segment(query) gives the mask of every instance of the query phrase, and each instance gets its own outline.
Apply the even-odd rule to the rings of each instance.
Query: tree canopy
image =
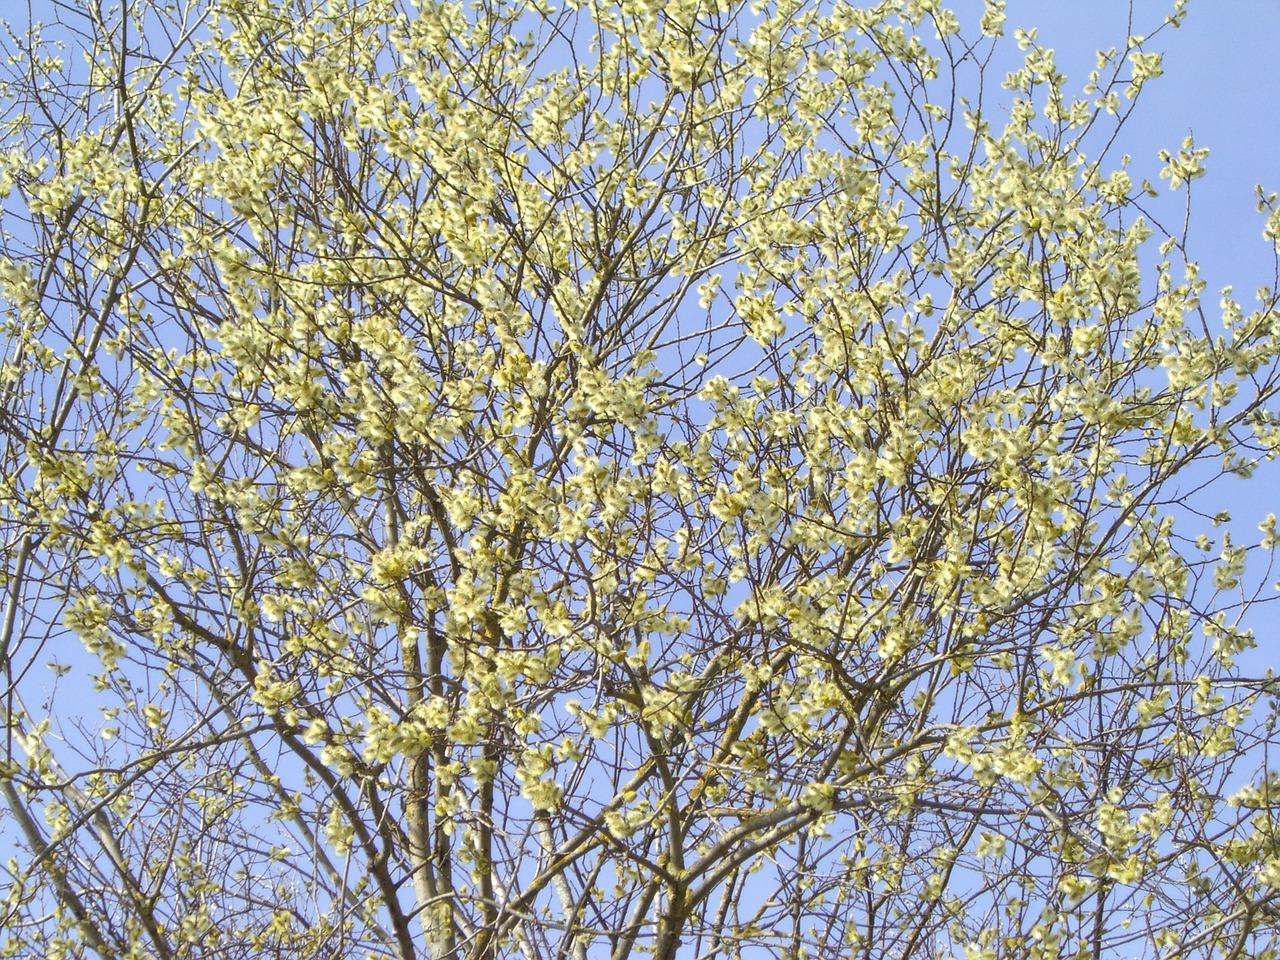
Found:
[[[1032,32],[1006,30],[1002,1],[958,15],[935,0],[618,0],[170,0],[70,0],[7,41],[1,134],[0,534],[3,538],[0,955],[60,958],[839,958],[1275,957],[1280,866],[1272,766],[1275,681],[1238,665],[1277,533],[1210,524],[1223,477],[1248,475],[1280,447],[1280,309],[1274,289],[1206,305],[1192,245],[1149,212],[1157,192],[1190,191],[1207,153],[1191,140],[1164,153],[1161,184],[1130,175],[1123,128],[1185,3],[1101,53],[1090,77],[1067,80]],[[1259,243],[1280,244],[1276,195],[1260,193]]]

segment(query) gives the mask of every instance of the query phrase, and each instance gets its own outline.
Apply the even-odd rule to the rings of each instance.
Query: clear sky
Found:
[[[1198,142],[1211,148],[1208,177],[1197,182],[1192,232],[1211,289],[1233,282],[1242,293],[1271,280],[1271,262],[1260,235],[1261,221],[1254,209],[1253,186],[1259,182],[1280,192],[1280,126],[1276,119],[1280,89],[1280,0],[1191,0],[1186,24],[1178,31],[1165,31],[1153,45],[1166,52],[1164,77],[1144,90],[1142,104],[1126,133],[1123,149],[1134,157],[1135,168],[1154,174],[1159,166],[1154,154],[1162,147],[1177,147],[1188,132],[1194,132]],[[1123,43],[1131,5],[1123,0],[1007,0],[1008,27],[1039,27],[1041,42],[1057,51],[1059,65],[1074,83],[1082,84],[1094,61],[1095,49]],[[1171,6],[1173,0],[1133,0],[1132,11],[1135,31],[1149,33]],[[981,0],[942,0],[943,4],[958,10],[969,33],[982,9]],[[26,19],[27,2],[0,6],[0,17],[20,28]],[[35,19],[50,19],[54,9],[53,0],[29,0]]]
[[[1268,265],[1254,208],[1253,185],[1260,181],[1280,191],[1280,125],[1276,121],[1280,88],[1280,0],[1191,0],[1187,22],[1180,30],[1163,33],[1154,46],[1166,52],[1164,77],[1143,92],[1143,105],[1128,132],[1128,150],[1138,162],[1146,154],[1154,170],[1154,153],[1160,146],[1176,146],[1189,130],[1212,149],[1209,178],[1196,184],[1200,196],[1193,227],[1202,244],[1204,266],[1216,276],[1221,267],[1234,276],[1248,271],[1233,268],[1252,266],[1255,273]],[[1058,62],[1071,79],[1083,82],[1098,47],[1123,43],[1131,5],[1123,0],[1008,0],[1008,27],[1039,27],[1041,41],[1058,51]],[[1141,32],[1157,24],[1173,0],[1133,0],[1134,27]],[[20,1],[4,5],[0,17],[20,29],[26,19],[28,4]],[[943,4],[961,10],[965,25],[971,28],[982,0],[943,0]],[[55,6],[53,0],[29,0],[35,19],[50,19]]]
[[[1279,286],[1269,245],[1261,238],[1262,219],[1256,211],[1255,183],[1280,192],[1280,0],[1190,0],[1188,18],[1180,29],[1163,31],[1150,45],[1165,53],[1164,76],[1144,89],[1139,107],[1119,140],[1119,152],[1131,154],[1133,174],[1157,180],[1160,148],[1177,148],[1188,133],[1194,133],[1198,146],[1209,146],[1208,176],[1194,183],[1189,253],[1200,262],[1210,295],[1229,283],[1247,310],[1255,288],[1265,284]],[[1038,27],[1040,42],[1056,51],[1058,67],[1067,74],[1071,87],[1078,90],[1095,64],[1095,50],[1125,43],[1131,16],[1133,32],[1151,33],[1171,7],[1171,0],[1007,0],[1007,32],[1017,27]],[[1242,532],[1271,511],[1280,512],[1280,464],[1250,483],[1230,486],[1231,506]],[[973,33],[983,0],[941,0],[959,12],[966,36]],[[27,18],[27,2],[0,6],[0,16],[20,32]],[[38,20],[54,18],[54,0],[30,0],[30,15]],[[1181,200],[1169,193],[1167,210],[1175,223],[1180,218]],[[1006,38],[1007,64],[1015,65],[1019,56],[1010,36]],[[1205,296],[1206,309],[1215,307],[1217,296]],[[1272,658],[1280,669],[1280,654]]]
[[[1144,90],[1139,108],[1122,138],[1122,151],[1132,155],[1135,170],[1153,178],[1160,165],[1155,153],[1162,147],[1176,148],[1188,133],[1193,133],[1198,145],[1210,147],[1207,176],[1194,183],[1188,252],[1200,262],[1208,287],[1203,303],[1211,320],[1220,288],[1230,283],[1247,311],[1258,285],[1278,285],[1272,251],[1261,236],[1262,220],[1256,209],[1255,184],[1280,193],[1280,0],[1191,0],[1187,20],[1179,30],[1162,33],[1152,45],[1165,52],[1165,75]],[[1123,42],[1129,10],[1124,0],[1008,0],[1008,26],[1038,26],[1040,42],[1056,50],[1059,67],[1081,84],[1092,66],[1094,48]],[[1256,532],[1254,525],[1269,512],[1280,514],[1280,464],[1269,464],[1245,484],[1227,479],[1215,489],[1216,509],[1230,509],[1238,542]],[[1258,634],[1259,647],[1248,657],[1249,666],[1280,669],[1280,601],[1257,610],[1250,620]],[[1145,32],[1158,23],[1170,4],[1164,0],[1135,0],[1133,11],[1136,32]],[[1273,588],[1265,595],[1280,597]]]
[[[1123,151],[1131,154],[1136,168],[1151,177],[1160,164],[1154,155],[1162,147],[1176,148],[1188,133],[1210,150],[1207,176],[1194,183],[1189,238],[1190,256],[1199,260],[1208,286],[1204,300],[1207,314],[1216,304],[1216,292],[1229,283],[1247,311],[1258,285],[1278,286],[1272,250],[1261,236],[1262,220],[1256,209],[1255,184],[1280,193],[1280,0],[1191,0],[1188,19],[1180,29],[1161,34],[1153,46],[1165,52],[1165,75],[1145,90],[1131,125],[1125,130]],[[1008,0],[1009,25],[1039,26],[1041,42],[1057,50],[1059,66],[1073,79],[1085,76],[1091,67],[1090,48],[1122,41],[1129,10],[1124,0],[1073,0],[1069,4],[1036,0]],[[1230,509],[1237,543],[1256,533],[1255,524],[1270,512],[1280,513],[1280,464],[1268,464],[1249,482],[1225,480],[1215,489],[1213,509]],[[1280,599],[1255,610],[1249,621],[1258,634],[1258,647],[1240,661],[1243,668],[1280,670]],[[1167,2],[1137,0],[1134,5],[1135,30],[1157,23]],[[1263,596],[1280,598],[1272,587]]]
[[[1190,252],[1201,264],[1210,295],[1230,283],[1247,310],[1258,285],[1277,284],[1271,251],[1261,236],[1262,220],[1256,211],[1255,183],[1280,192],[1280,0],[1191,0],[1187,19],[1182,29],[1164,31],[1151,45],[1165,52],[1165,75],[1144,89],[1139,108],[1120,138],[1119,150],[1132,156],[1134,174],[1155,179],[1160,166],[1156,153],[1162,148],[1177,148],[1188,133],[1194,133],[1198,145],[1209,147],[1208,176],[1194,183]],[[1058,64],[1078,90],[1094,65],[1096,49],[1124,43],[1132,16],[1134,32],[1149,33],[1159,25],[1172,0],[1007,0],[1007,28],[1038,27],[1040,42],[1056,51]],[[1255,482],[1234,487],[1229,495],[1238,520],[1252,524],[1270,511],[1280,512],[1280,469],[1280,464]],[[942,0],[959,11],[966,34],[973,33],[983,0]],[[19,2],[0,8],[0,15],[20,31],[26,19],[28,3]],[[55,10],[53,0],[29,0],[34,19],[51,19]],[[1170,220],[1178,220],[1181,200],[1169,194]],[[1016,63],[1017,51],[1008,39],[1009,65]],[[1217,296],[1205,296],[1206,308],[1214,307]]]
[[[1154,174],[1159,165],[1154,154],[1162,147],[1177,147],[1189,131],[1211,151],[1208,177],[1197,182],[1192,224],[1194,246],[1212,290],[1231,282],[1242,295],[1273,279],[1271,263],[1255,209],[1254,185],[1259,182],[1280,192],[1280,20],[1280,0],[1191,0],[1188,19],[1182,29],[1164,32],[1153,44],[1165,53],[1165,76],[1144,90],[1142,103],[1125,134],[1123,150],[1132,155],[1136,171]],[[1059,65],[1076,85],[1082,84],[1094,61],[1094,50],[1124,42],[1131,5],[1123,0],[1008,0],[1008,28],[1038,26],[1042,43],[1056,50]],[[1157,26],[1173,0],[1133,0],[1134,31],[1146,33]],[[969,33],[982,9],[982,0],[942,0],[958,10]],[[0,6],[0,16],[20,28],[26,19],[27,2]],[[34,18],[49,19],[54,9],[53,0],[29,0]]]
[[[1261,236],[1262,220],[1256,211],[1255,183],[1280,192],[1280,0],[1192,0],[1187,22],[1180,30],[1164,32],[1153,46],[1165,52],[1165,76],[1145,89],[1140,107],[1123,136],[1119,151],[1132,155],[1135,173],[1155,179],[1160,165],[1156,155],[1161,148],[1177,148],[1188,133],[1194,133],[1198,145],[1210,147],[1207,177],[1195,183],[1191,230],[1191,254],[1202,262],[1210,293],[1232,283],[1247,309],[1256,286],[1276,283],[1273,255]],[[1123,0],[1008,0],[1008,28],[1037,26],[1043,43],[1057,51],[1059,65],[1078,89],[1094,64],[1094,50],[1124,43],[1131,6]],[[1280,464],[1272,464],[1250,483],[1223,485],[1242,534],[1269,511],[1280,513]],[[1279,603],[1253,619],[1261,642],[1250,663],[1280,668],[1280,607]],[[1134,0],[1134,29],[1144,32],[1158,24],[1173,0]],[[26,17],[26,3],[12,0],[0,10],[19,30]],[[971,31],[982,0],[954,0]],[[30,0],[35,19],[52,17],[53,0]],[[1217,297],[1206,296],[1210,311]],[[152,0],[113,0],[140,4]]]
[[[1265,284],[1278,285],[1271,250],[1261,236],[1262,219],[1256,211],[1255,183],[1280,192],[1280,40],[1280,0],[1190,0],[1188,17],[1180,30],[1166,30],[1152,40],[1152,48],[1165,51],[1164,76],[1144,89],[1138,109],[1121,136],[1118,152],[1131,154],[1133,174],[1157,180],[1160,148],[1177,148],[1188,133],[1194,133],[1198,145],[1209,147],[1208,176],[1194,183],[1189,253],[1199,261],[1208,284],[1207,311],[1216,306],[1216,291],[1230,283],[1247,310],[1251,305],[1253,289]],[[1038,27],[1040,42],[1056,51],[1058,67],[1066,73],[1072,87],[1079,90],[1095,63],[1095,50],[1123,44],[1128,32],[1151,33],[1161,22],[1174,0],[1007,0],[1007,28]],[[1280,512],[1280,464],[1248,483],[1222,485],[1242,535],[1270,511]],[[965,35],[972,34],[983,7],[982,0],[941,0],[960,13]],[[0,15],[20,30],[26,24],[27,2],[0,6]],[[51,19],[56,8],[52,0],[29,0],[34,19]],[[1166,193],[1170,221],[1179,221],[1181,198]],[[1005,63],[1016,65],[1019,54],[1007,36]],[[1280,620],[1280,608],[1267,618]],[[1269,658],[1280,668],[1280,654]]]
[[[1262,223],[1255,211],[1254,185],[1260,182],[1273,191],[1280,189],[1280,0],[1192,0],[1184,27],[1161,34],[1153,46],[1165,52],[1165,76],[1143,92],[1142,103],[1125,138],[1125,148],[1138,164],[1156,165],[1154,154],[1161,147],[1175,147],[1190,132],[1200,145],[1209,146],[1208,176],[1195,184],[1191,229],[1194,246],[1212,290],[1233,282],[1241,295],[1272,279],[1272,260],[1260,234]],[[1041,41],[1058,51],[1058,64],[1072,79],[1083,78],[1091,66],[1093,48],[1123,41],[1129,5],[1121,0],[1072,0],[1068,3],[1043,0],[1009,0],[1009,26],[1039,26]],[[1164,0],[1137,0],[1134,5],[1135,30],[1156,24],[1170,4]]]

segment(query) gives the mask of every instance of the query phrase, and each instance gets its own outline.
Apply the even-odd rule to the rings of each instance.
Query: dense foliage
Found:
[[[522,0],[180,0],[106,8],[86,0],[11,38],[4,82],[0,533],[3,537],[4,812],[0,953],[25,957],[768,958],[1274,957],[1280,854],[1267,761],[1274,684],[1235,665],[1254,639],[1241,622],[1275,534],[1209,526],[1216,479],[1249,472],[1278,448],[1280,312],[1275,291],[1209,308],[1187,243],[1143,212],[1156,194],[1116,155],[1138,91],[1160,72],[1159,37],[1184,11],[1100,54],[1096,73],[1069,84],[1032,33],[1005,34],[1001,1],[958,17],[932,0],[778,2]],[[1188,190],[1206,154],[1191,141],[1163,157],[1166,189]],[[1280,241],[1274,197],[1262,196],[1267,241]]]

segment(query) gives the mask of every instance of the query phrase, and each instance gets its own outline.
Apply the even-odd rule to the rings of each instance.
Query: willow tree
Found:
[[[1069,83],[1031,32],[1004,37],[1002,2],[961,19],[932,0],[713,2],[186,0],[104,7],[86,0],[9,39],[4,93],[2,463],[5,868],[0,953],[40,957],[549,958],[1274,956],[1280,856],[1268,765],[1274,684],[1239,667],[1260,560],[1277,535],[1209,525],[1220,478],[1246,474],[1278,449],[1280,311],[1274,291],[1208,308],[1184,235],[1163,233],[1145,207],[1202,174],[1205,151],[1191,143],[1161,156],[1166,184],[1145,184],[1116,153],[1137,94],[1161,70],[1154,40],[1184,9],[1101,54],[1090,77]],[[1275,195],[1261,197],[1267,242],[1280,241]]]

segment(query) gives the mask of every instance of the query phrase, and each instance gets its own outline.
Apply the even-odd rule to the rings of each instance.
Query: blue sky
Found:
[[[1219,276],[1245,290],[1266,280],[1271,267],[1254,210],[1253,185],[1260,181],[1280,191],[1280,135],[1276,99],[1280,91],[1280,0],[1191,0],[1187,22],[1180,30],[1163,32],[1153,46],[1165,52],[1165,76],[1144,91],[1143,104],[1127,131],[1125,148],[1139,168],[1145,163],[1156,170],[1155,152],[1162,146],[1176,147],[1189,131],[1212,150],[1208,178],[1198,182],[1193,228],[1212,287]],[[1073,81],[1083,83],[1097,48],[1123,43],[1131,5],[1123,0],[1008,0],[1008,27],[1038,27],[1042,43],[1056,50],[1059,64]],[[1149,33],[1171,6],[1172,0],[1133,0],[1134,30]],[[971,28],[981,7],[981,0],[942,0],[961,11],[966,28]],[[25,22],[27,3],[16,3],[0,15],[18,28]],[[54,11],[53,0],[30,0],[35,19],[49,19]]]
[[[1199,260],[1208,286],[1205,298],[1206,312],[1216,304],[1216,291],[1230,283],[1247,310],[1259,285],[1276,285],[1274,253],[1261,237],[1262,219],[1256,211],[1255,183],[1280,193],[1280,124],[1277,119],[1280,96],[1280,0],[1192,0],[1185,25],[1175,31],[1165,31],[1152,43],[1165,53],[1165,75],[1145,89],[1138,109],[1122,138],[1120,149],[1132,156],[1135,170],[1155,180],[1158,149],[1175,148],[1191,132],[1200,146],[1209,146],[1208,175],[1194,183],[1189,236],[1190,256]],[[1038,26],[1040,41],[1058,52],[1057,62],[1073,81],[1082,83],[1092,64],[1092,49],[1123,42],[1129,10],[1124,0],[1073,0],[1067,4],[1034,0],[1008,0],[1008,26]],[[1215,509],[1229,508],[1241,541],[1269,511],[1280,514],[1280,464],[1265,465],[1249,483],[1226,480],[1214,491]],[[1280,649],[1274,640],[1280,611],[1269,605],[1248,618],[1258,633],[1259,646],[1248,658],[1249,667],[1280,669]],[[1136,32],[1150,32],[1170,4],[1161,0],[1135,0],[1133,11]],[[1169,193],[1171,210],[1181,209],[1181,200]],[[1274,588],[1263,595],[1277,597]]]
[[[1201,259],[1211,291],[1232,283],[1247,304],[1252,288],[1273,282],[1273,257],[1261,235],[1262,220],[1255,210],[1254,184],[1280,191],[1280,127],[1275,120],[1280,89],[1280,0],[1193,0],[1185,27],[1163,34],[1155,46],[1166,51],[1165,76],[1145,90],[1141,107],[1127,128],[1120,149],[1133,157],[1135,173],[1155,178],[1160,148],[1176,148],[1189,132],[1210,149],[1209,176],[1195,184],[1191,229],[1193,255]],[[1130,8],[1123,0],[1008,0],[1009,26],[1039,26],[1041,41],[1058,52],[1058,63],[1077,87],[1083,83],[1097,48],[1123,44]],[[1240,530],[1246,531],[1268,511],[1280,512],[1280,465],[1272,465],[1248,485],[1225,485]],[[1267,643],[1266,625],[1280,623],[1280,610],[1255,619],[1263,642],[1252,661],[1260,666],[1280,666],[1280,651]],[[1135,0],[1135,29],[1144,32],[1157,24],[1172,0]],[[35,17],[48,16],[51,0],[33,0]],[[958,0],[957,5],[972,11],[982,5],[976,0]],[[20,24],[24,13],[19,7],[6,15]]]
[[[1132,155],[1135,169],[1154,179],[1159,148],[1175,148],[1191,132],[1200,146],[1209,146],[1208,174],[1193,185],[1189,251],[1200,262],[1208,287],[1204,300],[1208,311],[1218,299],[1210,295],[1229,283],[1247,310],[1259,285],[1276,285],[1274,253],[1261,236],[1262,220],[1256,209],[1255,184],[1280,193],[1280,123],[1276,122],[1280,97],[1280,0],[1191,0],[1188,19],[1179,30],[1162,33],[1153,46],[1165,52],[1165,75],[1145,90],[1138,110],[1124,133],[1122,151]],[[1091,66],[1091,48],[1123,41],[1129,5],[1115,0],[1075,0],[1069,3],[1009,0],[1009,25],[1038,26],[1042,43],[1058,51],[1058,62],[1071,78],[1083,80]],[[1270,512],[1280,513],[1280,464],[1269,464],[1247,483],[1226,479],[1214,490],[1214,509],[1230,509],[1239,541],[1255,535],[1255,524]],[[1268,603],[1247,619],[1257,632],[1259,646],[1239,664],[1247,670],[1280,669],[1280,648],[1276,641],[1280,610]],[[1158,22],[1168,3],[1139,0],[1134,5],[1135,30],[1142,32]],[[1172,209],[1181,207],[1180,199],[1169,193]],[[1280,597],[1270,586],[1262,596]],[[1254,566],[1255,577],[1265,572]]]
[[[1194,133],[1198,145],[1209,147],[1208,176],[1195,183],[1190,228],[1190,254],[1200,261],[1211,295],[1230,283],[1247,309],[1257,286],[1276,283],[1273,254],[1261,236],[1262,219],[1256,211],[1255,183],[1280,192],[1280,126],[1277,122],[1277,96],[1280,92],[1280,0],[1191,0],[1183,28],[1163,31],[1152,46],[1165,52],[1165,75],[1145,89],[1139,107],[1121,136],[1118,152],[1131,154],[1134,174],[1155,179],[1160,166],[1157,155],[1160,148],[1177,148],[1188,133]],[[1096,49],[1124,43],[1132,16],[1134,32],[1149,33],[1158,26],[1174,0],[1008,0],[1008,29],[1037,26],[1041,43],[1056,50],[1058,64],[1078,90],[1094,65]],[[1280,509],[1280,464],[1250,483],[1225,485],[1240,530],[1247,530],[1269,511]],[[973,31],[983,0],[942,0],[960,11],[966,34]],[[51,18],[55,10],[53,0],[30,0],[35,19]],[[0,13],[19,29],[26,18],[26,2]],[[1176,222],[1181,216],[1181,197],[1166,193],[1168,219]],[[1007,63],[1013,64],[1018,53],[1007,36]],[[1206,306],[1212,308],[1217,296],[1205,296]]]
[[[1153,175],[1158,168],[1156,153],[1161,147],[1176,147],[1190,131],[1201,145],[1210,146],[1209,177],[1197,182],[1191,231],[1211,289],[1233,282],[1240,293],[1271,281],[1271,258],[1260,236],[1261,221],[1255,211],[1254,185],[1259,182],[1280,192],[1280,133],[1276,101],[1280,86],[1280,0],[1191,0],[1187,21],[1180,30],[1163,32],[1153,47],[1165,51],[1165,76],[1144,91],[1141,107],[1126,130],[1122,149],[1133,156],[1135,170]],[[1056,50],[1059,64],[1076,86],[1083,83],[1098,48],[1123,43],[1131,8],[1135,32],[1148,33],[1158,25],[1174,0],[1025,0],[1008,0],[1008,27],[1038,27],[1042,43]],[[943,0],[943,4],[958,9],[969,34],[982,8],[981,0]],[[27,4],[20,2],[0,14],[19,28],[25,20]],[[53,0],[30,0],[35,19],[49,19],[54,10]]]
[[[1194,133],[1198,144],[1211,148],[1208,177],[1196,182],[1190,231],[1212,291],[1229,282],[1242,294],[1272,280],[1272,260],[1263,239],[1253,189],[1256,182],[1280,192],[1280,127],[1276,97],[1280,94],[1280,0],[1192,0],[1184,27],[1161,34],[1154,45],[1165,52],[1165,76],[1144,91],[1142,103],[1126,133],[1124,150],[1132,155],[1136,166],[1156,169],[1155,152],[1162,147],[1176,147],[1188,133]],[[1129,10],[1124,0],[1073,0],[1068,4],[1039,0],[1009,0],[1009,26],[1039,26],[1041,41],[1059,52],[1058,62],[1072,79],[1084,77],[1091,65],[1093,48],[1123,41]],[[1137,0],[1134,5],[1135,29],[1144,33],[1170,5],[1164,0]]]
[[[1262,219],[1256,211],[1255,183],[1280,192],[1280,126],[1276,119],[1280,79],[1280,0],[1190,0],[1188,19],[1179,30],[1164,30],[1151,44],[1165,53],[1165,75],[1145,89],[1138,109],[1123,132],[1116,152],[1131,154],[1133,173],[1156,180],[1161,148],[1177,148],[1190,132],[1200,146],[1209,146],[1208,176],[1194,183],[1190,233],[1190,254],[1200,261],[1210,294],[1205,297],[1206,308],[1213,308],[1219,288],[1231,284],[1247,310],[1257,286],[1276,283],[1273,253],[1261,236]],[[1132,31],[1148,34],[1158,27],[1174,0],[1007,0],[1007,28],[1038,27],[1040,42],[1056,51],[1058,66],[1067,74],[1071,87],[1078,90],[1095,64],[1095,50],[1124,43],[1132,16]],[[1213,492],[1231,507],[1242,540],[1266,513],[1280,510],[1280,467],[1277,463],[1246,485],[1227,480]],[[973,33],[983,0],[942,0],[959,11],[966,36]],[[1177,223],[1181,216],[1182,197],[1166,192],[1167,220]],[[51,18],[55,10],[53,0],[30,0],[35,19]],[[1,13],[20,28],[27,15],[25,2]],[[1019,57],[1010,36],[1005,38],[1005,63],[1013,65]],[[1266,657],[1280,668],[1280,656]],[[124,0],[135,4],[154,0]],[[1275,621],[1279,611],[1265,618]]]

